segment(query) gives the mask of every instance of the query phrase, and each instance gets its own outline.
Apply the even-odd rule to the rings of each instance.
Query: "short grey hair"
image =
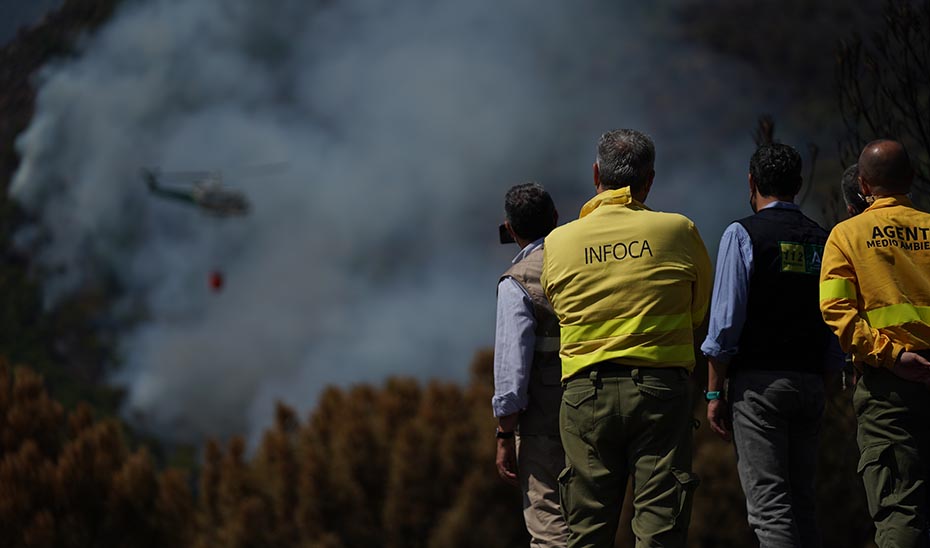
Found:
[[[632,192],[636,192],[648,182],[654,171],[655,151],[654,143],[650,137],[638,131],[631,129],[618,129],[603,134],[599,140],[597,150],[597,160],[600,182],[606,189],[616,189],[629,186]]]

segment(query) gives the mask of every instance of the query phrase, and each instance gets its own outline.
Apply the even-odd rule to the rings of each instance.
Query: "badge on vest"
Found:
[[[781,272],[792,272],[819,275],[821,266],[824,246],[816,244],[779,241]]]

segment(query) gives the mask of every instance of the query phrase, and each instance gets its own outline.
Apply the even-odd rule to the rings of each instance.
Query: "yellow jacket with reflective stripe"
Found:
[[[583,207],[579,219],[556,229],[546,238],[542,285],[560,322],[560,351],[563,380],[596,363],[606,360],[636,366],[694,368],[693,328],[702,323],[707,311],[713,274],[706,248],[694,224],[682,215],[653,211],[631,198],[629,187],[599,193]]]
[[[835,226],[826,244],[821,271],[820,304],[823,317],[837,335],[844,351],[851,352],[856,360],[878,367],[891,367],[903,350],[921,350],[930,348],[930,214],[914,209],[910,200],[902,195],[878,199],[862,213]]]

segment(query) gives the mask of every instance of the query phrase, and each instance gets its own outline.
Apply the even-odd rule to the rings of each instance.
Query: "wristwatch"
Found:
[[[708,402],[715,400],[724,400],[724,393],[721,391],[709,391],[705,390],[704,392],[705,400]]]
[[[515,438],[515,431],[503,431],[498,428],[495,434],[496,439],[511,439]]]

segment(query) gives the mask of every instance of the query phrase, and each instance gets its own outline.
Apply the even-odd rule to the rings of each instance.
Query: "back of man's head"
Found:
[[[507,191],[505,198],[505,210],[506,218],[514,232],[520,237],[529,241],[534,241],[549,234],[556,224],[556,212],[554,203],[550,195],[540,184],[532,182],[515,185]]]
[[[779,143],[760,145],[750,159],[750,174],[760,194],[765,197],[794,197],[800,189],[802,181],[801,173],[802,161],[799,153],[791,146]]]
[[[858,168],[858,164],[852,164],[845,170],[841,179],[841,192],[849,214],[852,216],[857,215],[866,209],[869,205],[861,195],[858,180],[859,173]]]
[[[884,195],[909,193],[914,174],[907,151],[900,142],[886,139],[882,139],[871,142],[865,146],[858,160],[859,176],[873,189],[873,194],[878,193]]]
[[[654,174],[655,150],[654,144],[650,137],[638,131],[630,129],[619,129],[603,134],[598,142],[597,153],[597,163],[600,183],[604,189],[617,189],[629,186],[634,195],[650,182]]]

